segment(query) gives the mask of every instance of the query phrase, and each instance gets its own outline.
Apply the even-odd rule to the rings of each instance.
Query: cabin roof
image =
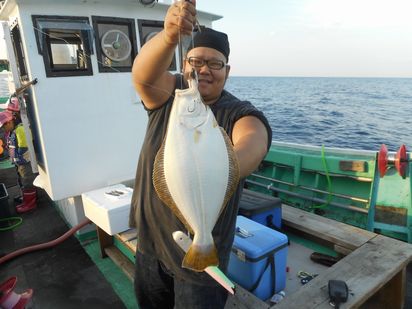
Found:
[[[113,5],[113,0],[95,0],[91,1],[85,0],[35,0],[37,7],[41,5],[47,5],[61,3],[67,3],[72,5],[77,3],[83,5],[88,2],[94,5],[98,4],[105,5]],[[4,0],[0,2],[0,20],[4,20],[7,21],[13,9],[16,5],[23,4],[32,4],[34,0]],[[223,16],[210,13],[202,11],[198,11],[199,16],[208,20],[215,21],[221,19]],[[143,5],[139,3],[139,0],[117,0],[115,5],[119,6],[123,3],[124,4],[135,4],[138,6],[143,7]],[[161,3],[163,2],[167,2],[169,1],[156,2],[155,8],[167,8],[171,5],[168,3]]]

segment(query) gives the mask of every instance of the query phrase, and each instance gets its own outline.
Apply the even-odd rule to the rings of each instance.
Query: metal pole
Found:
[[[330,192],[309,187],[299,185],[295,185],[295,184],[279,180],[271,178],[256,174],[252,174],[251,176],[252,176],[266,180],[275,182],[295,187],[315,192],[324,194],[328,194],[343,198],[361,202],[365,203],[369,203],[369,200],[360,198],[332,192]]]
[[[262,184],[258,182],[247,179],[246,178],[246,182],[261,187],[265,188],[269,190],[286,194],[292,196],[312,201],[317,203],[321,203],[323,204],[327,203],[327,201],[323,199],[312,197],[306,196],[296,193],[291,192],[286,190],[274,187],[271,184],[269,185]],[[354,206],[341,204],[342,203],[330,202],[328,204],[336,207],[345,209],[350,210],[361,213],[368,214],[368,209],[365,209]]]

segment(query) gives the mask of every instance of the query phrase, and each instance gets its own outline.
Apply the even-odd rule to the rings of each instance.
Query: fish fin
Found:
[[[176,216],[185,226],[188,231],[193,235],[194,231],[190,225],[186,220],[178,208],[168,188],[165,177],[164,170],[164,142],[156,155],[154,163],[152,178],[153,184],[156,192],[161,201],[169,207]]]
[[[206,247],[202,247],[192,243],[182,262],[182,267],[198,272],[202,272],[209,266],[219,266],[219,261],[218,257],[217,250],[214,244],[210,245]]]
[[[235,154],[232,142],[224,129],[220,127],[223,136],[225,141],[228,155],[229,163],[229,169],[228,184],[226,190],[225,197],[220,212],[222,212],[227,203],[237,189],[240,179],[240,170],[239,165],[236,154]]]

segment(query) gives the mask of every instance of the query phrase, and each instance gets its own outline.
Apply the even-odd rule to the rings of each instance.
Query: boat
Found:
[[[130,73],[133,60],[142,45],[162,29],[164,15],[171,1],[120,0],[115,2],[106,0],[73,2],[68,0],[57,1],[49,0],[7,0],[0,2],[0,18],[7,45],[10,71],[8,75],[10,94],[18,96],[22,107],[21,114],[24,127],[32,129],[33,141],[29,146],[33,171],[40,173],[35,183],[47,194],[49,204],[53,205],[69,228],[75,228],[87,220],[83,196],[89,192],[119,184],[132,187],[137,160],[147,122],[146,114],[132,85]],[[304,304],[310,298],[314,307],[321,307],[328,298],[323,286],[337,274],[360,289],[349,300],[350,307],[382,301],[382,295],[389,295],[390,304],[400,308],[404,302],[406,269],[412,258],[411,241],[412,218],[411,205],[411,155],[406,149],[395,152],[353,150],[273,142],[269,152],[257,171],[246,180],[247,189],[280,198],[282,202],[283,224],[289,237],[297,237],[309,242],[313,241],[340,256],[342,260],[312,280],[308,285],[285,298],[276,308],[300,302]],[[124,227],[111,235],[95,222],[84,226],[73,233],[80,240],[96,234],[102,256],[108,256],[132,278],[133,253],[136,247],[131,231]],[[269,305],[238,285],[237,292],[230,300],[228,306],[244,308],[267,308]],[[198,12],[198,23],[211,27],[221,16],[205,12]],[[373,272],[378,265],[368,263],[368,258],[376,259],[381,264],[380,273],[371,280],[362,270]],[[177,49],[169,70],[177,72],[181,65],[181,50]],[[119,137],[119,132],[134,132],[131,139]],[[121,226],[127,225],[127,214],[121,220]],[[347,265],[352,265],[350,272]]]

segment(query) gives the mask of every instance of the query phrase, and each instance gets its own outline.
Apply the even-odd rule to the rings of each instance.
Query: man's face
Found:
[[[197,71],[199,79],[199,91],[203,99],[206,104],[213,104],[219,99],[224,87],[230,68],[226,63],[225,56],[220,52],[214,49],[205,47],[198,47],[189,51],[186,58],[195,57],[202,60],[208,61],[213,60],[222,61],[226,65],[219,69],[210,69],[206,63],[200,67],[194,67],[187,62],[187,59],[184,63],[184,75],[186,79],[188,79],[193,68]]]

